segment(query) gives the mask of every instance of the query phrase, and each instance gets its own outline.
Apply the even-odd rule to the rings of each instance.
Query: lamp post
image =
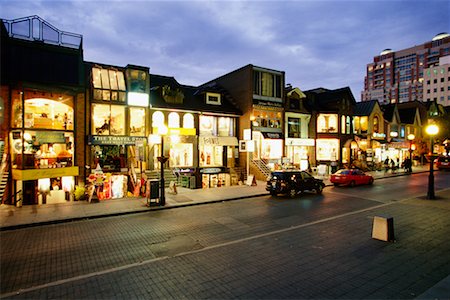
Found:
[[[412,173],[412,153],[413,151],[412,146],[412,142],[415,138],[415,135],[413,134],[409,134],[407,137],[407,138],[409,141],[409,159],[408,172],[411,173]]]
[[[429,124],[426,129],[426,133],[430,136],[430,143],[431,149],[429,157],[430,161],[430,168],[428,186],[427,199],[435,199],[434,184],[434,172],[433,167],[435,156],[433,155],[434,149],[434,136],[438,133],[439,129],[437,125],[433,124]]]
[[[168,133],[168,129],[165,125],[161,125],[158,129],[158,133],[161,137],[161,156],[157,158],[161,165],[160,166],[161,177],[160,180],[161,187],[160,188],[160,205],[163,206],[165,205],[165,190],[164,169],[164,164],[168,159],[169,158],[164,156],[164,136]]]

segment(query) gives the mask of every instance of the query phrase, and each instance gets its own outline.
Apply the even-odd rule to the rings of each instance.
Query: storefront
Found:
[[[282,165],[283,151],[284,135],[280,132],[267,132],[253,131],[253,138],[255,145],[253,155],[253,159],[260,159],[266,161],[268,166],[271,170],[280,169]]]
[[[309,156],[313,153],[315,144],[315,139],[290,138],[286,138],[286,155],[290,162],[293,166],[302,170],[307,170],[310,164],[309,160]]]
[[[235,136],[236,118],[223,116],[199,115],[199,142],[198,146],[199,160],[199,172],[201,175],[202,188],[212,188],[225,186],[229,186],[233,184],[237,184],[237,180],[231,179],[230,171],[229,167],[234,167],[238,144],[238,140]]]
[[[50,92],[38,90],[25,89],[25,90],[12,90],[12,108],[11,129],[9,138],[11,147],[11,161],[12,175],[14,182],[14,192],[19,194],[15,200],[23,199],[22,204],[42,204],[66,202],[72,200],[72,193],[75,183],[75,178],[79,172],[78,167],[74,166],[74,151],[75,147],[74,134],[74,96],[60,92]]]
[[[88,144],[90,147],[90,154],[93,159],[90,168],[92,170],[91,174],[98,173],[101,169],[102,177],[102,183],[101,187],[98,191],[97,197],[101,200],[115,198],[121,198],[126,196],[128,191],[132,192],[133,183],[137,182],[137,177],[136,173],[141,174],[143,169],[145,169],[145,146],[148,140],[144,137],[120,136],[98,136],[90,135],[88,138]],[[92,177],[88,177],[88,182],[92,183]],[[130,180],[130,187],[128,184]]]

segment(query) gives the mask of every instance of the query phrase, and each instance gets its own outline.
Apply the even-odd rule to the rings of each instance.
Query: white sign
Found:
[[[286,138],[286,145],[293,146],[314,146],[315,144],[315,139],[299,138]]]
[[[244,129],[243,132],[244,140],[247,141],[251,140],[251,129]]]

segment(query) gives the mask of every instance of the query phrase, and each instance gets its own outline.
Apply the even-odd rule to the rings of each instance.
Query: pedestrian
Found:
[[[384,162],[385,173],[387,173],[389,170],[389,157],[387,157]]]
[[[396,165],[393,159],[390,160],[392,173],[393,175],[396,171]]]

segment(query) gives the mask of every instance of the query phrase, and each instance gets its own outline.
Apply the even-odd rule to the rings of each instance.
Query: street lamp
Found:
[[[433,124],[429,124],[426,129],[426,133],[430,136],[430,142],[431,150],[429,155],[430,163],[430,169],[428,186],[427,199],[435,199],[434,184],[434,176],[433,172],[434,172],[433,168],[434,160],[437,157],[433,155],[434,149],[434,136],[438,133],[439,129],[437,125]]]
[[[412,173],[412,153],[413,151],[412,146],[412,142],[415,138],[415,135],[413,134],[409,134],[407,137],[407,138],[409,141],[409,157],[408,172],[411,173]]]
[[[161,165],[160,166],[161,177],[160,180],[161,187],[160,188],[160,205],[163,206],[165,205],[165,190],[164,169],[164,164],[168,159],[169,158],[164,156],[164,136],[168,133],[168,128],[164,125],[162,125],[158,127],[158,133],[161,137],[161,156],[157,158]]]

